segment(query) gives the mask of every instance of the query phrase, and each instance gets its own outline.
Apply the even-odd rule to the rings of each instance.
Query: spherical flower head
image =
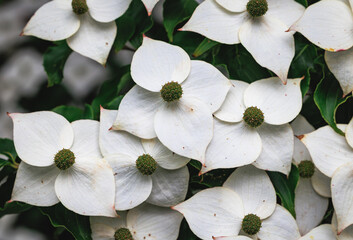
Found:
[[[268,10],[268,4],[266,0],[250,0],[247,4],[247,10],[249,14],[253,17],[259,17],[265,15]]]
[[[154,159],[153,157],[148,154],[144,154],[140,156],[139,156],[137,160],[136,161],[136,166],[139,171],[144,175],[152,175],[155,171],[157,167],[157,163]]]
[[[72,8],[74,13],[78,15],[81,15],[87,12],[88,11],[88,7],[86,1],[87,0],[72,0]]]
[[[303,178],[311,178],[313,175],[315,171],[315,166],[313,162],[306,160],[305,161],[301,161],[299,165],[298,164],[299,175]]]
[[[133,240],[132,234],[131,233],[129,229],[125,228],[121,228],[117,230],[114,235],[115,239],[116,240]]]
[[[243,218],[242,225],[242,230],[246,233],[250,235],[254,235],[259,232],[259,231],[261,227],[261,220],[257,215],[253,214],[248,214]]]
[[[167,102],[171,102],[177,100],[178,100],[182,97],[183,91],[181,86],[179,83],[175,82],[172,81],[165,84],[160,91],[162,98]]]
[[[243,119],[247,125],[253,128],[257,128],[257,127],[261,126],[264,121],[264,115],[262,111],[259,108],[255,107],[250,107],[246,109],[243,115]]]
[[[71,150],[67,149],[62,149],[55,155],[54,160],[56,166],[61,170],[65,170],[71,167],[75,162],[75,156],[73,152]]]

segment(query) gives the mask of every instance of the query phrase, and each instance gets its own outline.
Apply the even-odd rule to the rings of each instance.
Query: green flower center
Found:
[[[72,8],[74,13],[78,15],[81,15],[87,12],[88,11],[88,7],[86,1],[87,0],[72,0]]]
[[[131,233],[129,229],[125,228],[121,228],[117,230],[114,235],[115,239],[116,240],[134,240]]]
[[[314,174],[315,170],[315,166],[312,161],[306,160],[305,161],[301,161],[299,165],[298,166],[299,173],[300,177],[305,178],[311,178]]]
[[[157,163],[154,159],[153,157],[148,154],[144,154],[140,156],[139,156],[137,160],[136,161],[136,166],[139,171],[144,175],[152,175],[155,171],[157,167]]]
[[[171,102],[179,99],[182,97],[183,91],[181,86],[179,83],[175,82],[172,81],[165,84],[160,91],[162,98],[167,102]]]
[[[62,149],[55,155],[54,160],[56,166],[61,170],[65,170],[71,167],[75,162],[75,156],[73,152],[71,150],[67,149]]]
[[[259,17],[265,15],[268,10],[268,4],[266,0],[250,0],[247,4],[247,10],[249,14],[253,17]]]
[[[256,128],[260,126],[261,126],[264,121],[264,115],[262,111],[259,108],[255,107],[250,107],[246,109],[243,115],[243,120],[251,127]]]
[[[253,214],[249,214],[245,216],[242,222],[242,230],[246,233],[250,235],[254,235],[259,232],[259,231],[261,227],[261,220],[257,215]]]

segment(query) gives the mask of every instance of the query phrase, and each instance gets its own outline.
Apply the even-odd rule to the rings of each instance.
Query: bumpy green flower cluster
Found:
[[[56,166],[61,170],[65,170],[71,167],[75,162],[75,156],[73,152],[71,150],[67,149],[62,149],[55,155],[54,160]]]
[[[255,107],[250,107],[246,109],[243,116],[243,120],[251,127],[256,128],[260,126],[261,126],[264,121],[264,115],[262,111],[259,108]]]
[[[139,171],[144,175],[152,175],[155,171],[157,167],[157,163],[154,159],[153,157],[148,154],[144,154],[140,156],[139,156],[137,160],[136,161],[136,166]]]
[[[131,233],[129,229],[125,228],[122,228],[118,229],[115,233],[114,238],[115,236],[115,240],[133,240],[132,234]]]
[[[314,174],[315,170],[315,166],[312,161],[306,160],[301,162],[300,163],[298,166],[299,174],[302,178],[311,178]]]
[[[253,17],[259,17],[265,15],[268,10],[268,4],[266,0],[250,0],[247,4],[247,10],[249,14]]]
[[[261,221],[259,217],[257,215],[253,214],[249,214],[245,216],[242,222],[242,230],[246,233],[250,235],[254,235],[259,232],[259,231],[261,227]]]
[[[74,13],[78,15],[81,15],[87,12],[88,11],[88,7],[86,1],[87,0],[72,0],[72,8]]]
[[[171,102],[179,99],[182,97],[183,91],[181,86],[179,83],[175,82],[172,81],[165,84],[162,88],[160,92],[163,99],[167,102]]]

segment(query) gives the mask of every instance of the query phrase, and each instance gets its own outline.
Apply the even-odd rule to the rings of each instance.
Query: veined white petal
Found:
[[[113,123],[117,117],[118,111],[114,110],[108,110],[101,107],[100,119],[100,123],[99,142],[101,151],[104,157],[113,154],[124,153],[137,159],[139,156],[145,153],[140,139],[129,133],[121,131],[115,131],[111,129]]]
[[[293,130],[295,136],[299,136],[303,134],[309,133],[315,130],[315,129],[302,115],[298,115],[296,119],[291,123],[291,126]],[[301,161],[307,160],[311,160],[311,157],[309,152],[306,147],[298,138],[294,138],[294,149],[293,158],[295,165],[299,165]]]
[[[246,7],[248,0],[236,0],[238,1],[230,0],[215,0],[216,2],[229,11],[234,12],[242,12],[246,11]]]
[[[87,4],[89,9],[89,13],[96,21],[101,22],[109,22],[113,21],[123,15],[128,8],[132,0],[107,0],[103,1],[91,0],[87,0]]]
[[[238,35],[239,30],[243,23],[244,23],[250,18],[248,12],[238,13],[234,13],[230,12],[218,4],[213,0],[206,0],[197,7],[190,19],[182,28],[181,30],[190,31],[198,33],[205,36],[210,39],[223,43],[228,44],[235,44],[240,43]]]
[[[353,117],[347,126],[346,129],[346,139],[349,145],[353,148]]]
[[[326,51],[325,54],[325,60],[330,70],[334,75],[337,79],[340,84],[341,87],[344,95],[347,95],[353,91],[353,71],[351,67],[353,63],[353,48],[351,48],[345,51],[336,52],[332,52]]]
[[[70,1],[50,1],[37,10],[25,27],[22,34],[35,36],[45,40],[54,41],[63,40],[73,35],[80,27],[80,19],[72,10],[71,4],[66,4]]]
[[[257,235],[258,239],[265,240],[297,240],[301,237],[295,220],[291,214],[283,207],[277,204],[276,208],[273,214],[268,218],[263,220],[261,229]]]
[[[236,80],[231,80],[232,85],[222,105],[218,111],[213,114],[219,119],[228,122],[239,122],[242,120],[244,112],[246,108],[244,104],[244,93],[249,84],[245,82]]]
[[[264,121],[269,124],[276,125],[281,125],[289,122],[293,120],[299,113],[302,107],[302,96],[300,88],[300,83],[301,79],[288,79],[287,85],[283,85],[279,79],[275,77],[265,79],[254,82],[245,90],[244,97],[244,102],[246,107],[258,107],[264,114]]]
[[[142,0],[142,1],[144,4],[147,10],[149,16],[150,14],[151,16],[152,11],[154,7],[158,2],[160,0]]]
[[[293,152],[294,139],[293,132],[289,124],[274,126],[265,123],[257,129],[260,136],[262,143],[262,151],[259,157],[254,161],[253,165],[260,169],[272,171],[277,171],[282,173],[288,175],[291,169],[291,164],[292,160]]]
[[[206,149],[212,138],[213,132],[213,118],[209,107],[204,103],[194,98],[182,98],[175,103],[165,104],[157,111],[154,122],[154,127],[159,140],[172,151],[182,156],[194,159],[204,163]]]
[[[113,45],[117,32],[117,28],[115,22],[103,23],[98,22],[91,17],[87,12],[81,18],[81,25],[78,31],[74,35],[67,39],[67,42],[71,49],[78,53],[82,55],[90,58],[98,62],[103,65],[105,65],[110,51]]]
[[[160,166],[165,169],[173,170],[174,169],[178,169],[186,165],[190,160],[189,158],[186,158],[178,155],[174,153],[167,148],[156,138],[155,139],[147,140],[142,140],[142,143],[146,153],[150,154],[155,160],[158,164]]]
[[[185,166],[181,168],[174,170],[167,170],[160,167],[153,173],[152,178],[152,192],[146,202],[159,206],[164,207],[168,207],[173,206],[182,202],[185,198],[187,193],[189,180],[189,173],[188,168]]]
[[[217,187],[204,190],[196,194],[191,198],[184,202],[172,208],[183,214],[191,229],[195,235],[204,240],[212,240],[212,236],[227,236],[238,235],[241,227],[241,223],[244,216],[242,200],[234,191],[223,187]]]
[[[331,226],[332,225],[326,224],[316,227],[307,234],[299,239],[300,240],[335,240],[336,238]]]
[[[56,195],[54,187],[55,180],[58,175],[60,171],[56,166],[42,167],[36,167],[29,165],[24,162],[21,162],[18,169],[14,186],[11,200],[16,201],[24,202],[36,206],[50,206],[54,205],[59,202],[59,200]]]
[[[13,121],[14,125],[14,143],[18,156],[25,162],[30,165],[44,167],[54,164],[54,158],[56,153],[64,148],[66,149],[70,148],[73,142],[74,134],[70,123],[62,116],[53,112],[42,111],[40,112],[35,112],[26,114],[16,113],[9,114]]]
[[[102,157],[99,147],[99,122],[92,120],[78,120],[71,123],[72,127],[74,131],[74,141],[71,150],[75,155],[75,159],[76,163],[79,162],[84,162],[88,159],[93,159],[91,158],[98,159]]]
[[[239,31],[239,39],[242,44],[252,55],[260,65],[272,71],[281,79],[283,83],[287,83],[287,77],[289,68],[295,53],[294,37],[292,33],[287,32],[285,31],[289,28],[279,20],[266,15],[258,18],[248,20],[245,24],[243,24]]]
[[[123,130],[128,132],[141,138],[149,139],[157,137],[154,128],[154,118],[157,111],[164,103],[161,97],[160,93],[151,92],[142,88],[138,86],[134,86],[125,96],[122,100],[120,104],[118,114],[116,119],[113,125],[113,130]]]
[[[328,207],[328,199],[320,196],[314,190],[312,186],[311,180],[309,179],[300,178],[297,186],[295,190],[295,205],[296,219],[301,235],[305,235],[312,229],[319,225],[323,218],[325,214]]]
[[[133,235],[134,239],[139,240],[139,239],[154,240],[176,240],[178,236],[179,232],[180,225],[183,218],[181,214],[168,208],[163,208],[147,204],[144,204],[140,206],[129,211],[127,218],[127,224]]]
[[[188,98],[190,97],[199,99],[210,106],[212,113],[218,110],[221,106],[224,101],[229,90],[231,86],[231,82],[216,68],[212,65],[206,62],[193,60],[191,63],[191,71],[188,77],[182,84],[183,93],[183,97]]]
[[[223,185],[223,186],[232,190],[238,194],[243,201],[244,209],[244,215],[251,214],[255,214],[262,219],[269,217],[274,211],[276,207],[276,195],[275,190],[266,172],[258,169],[253,166],[250,165],[236,169],[233,173],[232,173]]]
[[[353,197],[352,199],[353,193],[353,162],[340,166],[335,172],[334,172],[331,183],[332,200],[336,212],[338,225],[338,233],[341,233],[344,229],[353,224]]]
[[[81,215],[96,216],[104,216],[113,217],[117,216],[114,207],[115,189],[114,178],[112,170],[108,163],[104,159],[92,158],[85,158],[84,161],[78,161],[70,168],[64,171],[61,171],[55,182],[55,190],[59,199],[65,207]]]
[[[182,83],[190,73],[191,63],[189,56],[182,48],[160,41],[151,39],[147,37],[144,37],[142,46],[134,53],[131,65],[131,75],[134,81],[140,86],[148,90],[155,92],[159,92],[164,84],[171,82],[175,82]]]
[[[350,225],[350,226],[346,228],[342,233],[341,231],[341,234],[336,236],[337,239],[340,240],[353,240],[353,225]]]
[[[347,163],[352,162],[353,150],[347,143],[346,139],[342,136],[337,133],[329,126],[324,126],[311,133],[300,136],[302,142],[305,144],[309,151],[315,165],[322,173],[329,177],[332,177],[337,168]]]
[[[311,179],[314,190],[320,195],[324,197],[331,198],[331,178],[330,178],[323,174],[320,170],[316,168],[314,174]]]
[[[266,15],[277,18],[278,19],[285,24],[288,28],[300,18],[303,14],[305,10],[305,7],[294,0],[283,0],[279,1],[275,0],[267,0],[268,4],[268,10],[266,14]]]
[[[134,159],[130,156],[122,154],[116,154],[105,157],[112,168],[114,173],[116,190],[115,191],[115,208],[118,210],[124,210],[131,209],[137,206],[145,201],[149,196],[152,190],[152,181],[151,176],[146,176],[139,172],[139,171],[136,167],[136,159]]]
[[[92,232],[92,239],[95,240],[113,240],[115,232],[120,228],[127,227],[126,224],[126,213],[128,212],[119,212],[119,217],[112,218],[104,217],[90,217],[90,224]]]
[[[243,121],[236,123],[229,123],[223,122],[215,118],[214,121],[214,135],[206,151],[205,166],[202,167],[201,172],[204,173],[211,170],[219,168],[231,168],[238,167],[250,164],[256,160],[262,151],[262,142],[260,136],[255,129],[253,129],[245,125]]]
[[[252,240],[252,239],[246,236],[230,236],[228,237],[215,237],[212,239],[217,240]]]
[[[336,0],[327,0],[325,1],[320,1],[308,7],[304,14],[290,29],[301,33],[313,43],[326,50],[331,51],[336,51],[350,49],[353,45],[353,17],[352,10],[349,5],[342,1]]]

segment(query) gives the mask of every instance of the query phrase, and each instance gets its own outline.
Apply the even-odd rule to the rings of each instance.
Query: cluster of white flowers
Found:
[[[182,48],[163,42],[144,37],[142,45],[134,54],[131,65],[131,75],[136,84],[124,97],[118,110],[101,109],[100,121],[80,120],[70,123],[63,117],[53,112],[15,113],[9,114],[14,124],[14,142],[18,155],[22,160],[17,173],[12,199],[38,206],[51,206],[60,202],[67,208],[79,214],[90,216],[93,239],[141,240],[146,239],[177,239],[183,215],[194,233],[201,239],[322,240],[351,240],[353,235],[353,120],[347,125],[337,125],[346,135],[341,136],[328,126],[316,130],[299,114],[302,107],[301,79],[287,79],[288,70],[294,55],[294,39],[292,30],[300,31],[312,41],[332,52],[353,46],[353,12],[347,0],[324,0],[306,9],[293,0],[206,0],[198,6],[191,18],[182,29],[200,33],[211,39],[228,44],[242,43],[259,64],[273,71],[278,77],[259,80],[250,84],[236,80],[229,80],[215,67],[205,62],[192,60]],[[66,39],[71,49],[104,64],[115,37],[116,27],[114,20],[125,12],[131,2],[126,0],[107,0],[103,3],[93,0],[54,0],[40,8],[25,28],[24,33],[50,40]],[[190,178],[186,165],[191,158],[202,163],[200,175],[218,168],[237,168],[222,186],[203,190],[184,202]],[[298,167],[300,177],[295,193],[296,220],[284,207],[276,204],[276,192],[265,170],[280,172],[288,176],[293,162]],[[351,67],[353,54],[345,53],[326,53],[326,59],[332,71],[340,81],[346,95],[352,91],[352,69],[345,71],[341,67]],[[335,214],[332,224],[319,225],[327,210],[330,196],[333,202]],[[157,1],[145,1],[149,12]]]

